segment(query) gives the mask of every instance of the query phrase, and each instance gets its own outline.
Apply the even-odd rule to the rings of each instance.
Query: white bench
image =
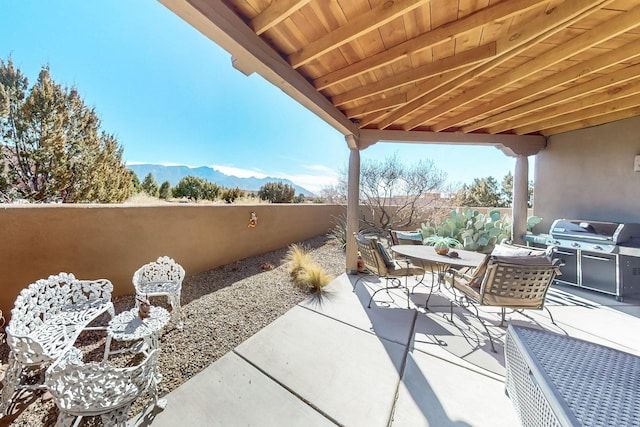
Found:
[[[17,298],[11,313],[11,319],[5,330],[7,343],[10,349],[9,364],[3,383],[2,395],[0,399],[0,416],[7,414],[16,390],[20,388],[45,388],[42,383],[31,385],[22,384],[25,368],[43,367],[60,357],[64,352],[71,348],[82,331],[94,329],[105,329],[105,327],[89,327],[89,324],[105,312],[114,317],[114,307],[110,297],[114,287],[107,279],[89,280],[79,280],[69,273],[61,273],[46,279],[41,279],[23,289]]]

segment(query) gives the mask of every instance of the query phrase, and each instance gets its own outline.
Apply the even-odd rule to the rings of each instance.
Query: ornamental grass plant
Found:
[[[289,272],[295,287],[301,290],[313,292],[321,292],[324,286],[326,286],[333,278],[325,271],[323,267],[316,263],[309,254],[303,247],[293,244],[290,248],[285,257],[285,261],[289,263]]]

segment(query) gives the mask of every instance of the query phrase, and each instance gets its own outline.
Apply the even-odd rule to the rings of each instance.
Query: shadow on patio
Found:
[[[250,425],[271,426],[301,423],[312,426],[344,425],[349,426],[447,426],[518,425],[516,414],[504,390],[504,339],[506,330],[497,326],[499,320],[497,311],[483,311],[482,316],[495,325],[488,327],[497,345],[498,353],[491,353],[487,339],[476,318],[463,308],[454,310],[455,325],[442,316],[450,310],[446,291],[431,298],[429,311],[423,310],[427,293],[414,293],[411,298],[412,307],[406,310],[404,295],[379,293],[371,309],[366,309],[371,293],[381,285],[375,278],[361,281],[354,293],[352,287],[358,277],[343,274],[331,283],[322,297],[312,297],[298,305],[167,396],[170,403],[163,412],[142,414],[129,421],[131,425],[167,426],[186,422],[192,425]],[[554,287],[550,292],[548,304],[559,326],[552,325],[545,312],[529,311],[525,316],[515,313],[510,315],[510,322],[570,335],[640,355],[640,345],[632,336],[640,325],[640,307],[634,300],[622,303],[590,293],[582,295],[564,287]],[[618,310],[622,305],[633,314],[629,315]]]

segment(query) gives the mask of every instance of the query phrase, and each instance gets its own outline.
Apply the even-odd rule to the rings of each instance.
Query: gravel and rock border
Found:
[[[212,363],[269,324],[309,295],[293,286],[285,260],[288,246],[262,255],[249,258],[194,275],[187,275],[183,283],[181,301],[184,325],[183,330],[178,330],[170,323],[164,330],[161,341],[161,353],[159,359],[159,370],[163,378],[159,386],[159,395],[163,396],[178,387]],[[41,399],[41,392],[35,394],[24,392],[16,413],[0,419],[0,426],[53,426],[59,413],[53,402]],[[314,261],[321,265],[330,276],[337,277],[345,271],[345,254],[337,240],[324,236],[320,236],[300,243],[308,251]],[[76,344],[85,353],[85,360],[100,360],[104,347],[104,333],[89,332],[82,335]],[[134,294],[113,299],[117,314],[134,306]],[[130,417],[142,411],[147,403],[145,395],[132,404]],[[4,342],[0,347],[1,371],[7,368],[8,347]],[[94,426],[103,425],[98,417],[84,419],[81,425]],[[151,304],[167,306],[164,298],[152,299]]]

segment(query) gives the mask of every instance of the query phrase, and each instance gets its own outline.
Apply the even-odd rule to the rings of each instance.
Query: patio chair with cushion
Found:
[[[471,275],[451,270],[448,279],[456,296],[450,303],[450,316],[453,323],[453,306],[454,302],[464,305],[468,304],[474,308],[476,315],[483,326],[489,337],[492,350],[496,352],[491,335],[485,323],[479,315],[478,306],[501,307],[501,321],[500,326],[504,326],[506,309],[522,310],[527,309],[541,310],[546,309],[553,324],[556,324],[550,311],[544,304],[547,292],[556,275],[561,274],[559,269],[561,261],[550,257],[551,251],[545,252],[530,250],[534,254],[524,255],[490,255]]]
[[[415,266],[409,260],[393,260],[384,247],[375,237],[368,237],[358,233],[354,233],[357,247],[366,268],[371,274],[385,280],[385,287],[377,290],[371,295],[368,305],[369,309],[376,294],[381,291],[386,291],[390,298],[389,289],[402,289],[406,292],[407,302],[407,308],[409,308],[409,290],[407,282],[409,276],[420,275],[424,275],[425,271],[422,267]],[[359,278],[354,284],[353,289],[355,291],[356,285],[363,278]],[[404,285],[400,279],[402,277],[406,278]]]
[[[17,389],[39,389],[45,387],[41,381],[35,384],[27,384],[26,378],[27,370],[43,367],[57,359],[72,346],[83,330],[105,330],[106,326],[88,326],[106,311],[113,318],[115,313],[111,297],[113,286],[107,279],[91,280],[79,280],[69,273],[61,273],[46,279],[41,279],[23,289],[16,299],[9,323],[5,329],[7,343],[9,347],[8,367],[5,375],[0,403],[0,416],[7,414]]]
[[[128,412],[133,401],[149,388],[151,388],[152,397],[157,400],[154,378],[159,350],[155,349],[148,353],[141,363],[137,365],[120,368],[94,362],[84,364],[82,354],[79,349],[73,347],[47,369],[45,376],[45,382],[59,411],[56,427],[71,426],[76,416],[76,426],[84,416],[101,416],[103,426],[125,426],[128,418]]]
[[[169,257],[165,256],[158,258],[155,262],[151,262],[140,267],[134,274],[132,280],[137,295],[143,299],[156,296],[167,296],[168,301],[172,308],[172,319],[178,329],[181,329],[183,325],[181,314],[181,305],[180,303],[182,282],[185,276],[185,272],[182,266]]]
[[[391,238],[392,245],[400,245],[405,244],[418,245],[422,245],[423,239],[422,233],[420,230],[414,231],[405,231],[389,229],[389,233]]]

